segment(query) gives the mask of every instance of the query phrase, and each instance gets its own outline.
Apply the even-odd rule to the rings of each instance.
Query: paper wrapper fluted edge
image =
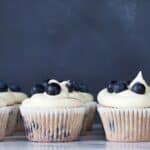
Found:
[[[8,120],[8,118],[12,108],[10,107],[12,106],[10,106],[6,107],[0,108],[0,140],[1,140],[5,137],[6,133],[6,128]]]
[[[17,120],[16,131],[19,132],[23,132],[24,134],[25,128],[24,130],[23,118],[22,118],[20,110],[19,109],[17,116]]]
[[[34,108],[20,107],[21,113],[23,117],[25,129],[26,136],[30,141],[45,142],[65,142],[77,140],[81,130],[84,116],[85,114],[85,108],[83,107],[78,108],[62,109],[50,109],[40,108],[42,109]]]
[[[111,108],[98,106],[98,111],[102,121],[103,126],[105,131],[106,139],[111,141],[130,142],[135,142],[150,141],[150,109],[148,108],[139,109],[141,108],[134,109],[130,108],[131,109],[126,109],[122,108],[122,109],[115,108]]]
[[[84,134],[87,130],[91,130],[92,128],[93,123],[96,111],[96,109],[97,103],[95,102],[89,102],[85,104],[86,111],[85,112],[85,117],[83,122],[82,133]]]
[[[17,121],[17,116],[19,108],[19,105],[15,105],[13,106],[9,106],[9,113],[6,129],[6,136],[9,136],[14,134],[16,129]]]

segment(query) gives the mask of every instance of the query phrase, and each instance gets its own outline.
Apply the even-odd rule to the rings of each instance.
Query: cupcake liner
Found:
[[[34,108],[20,107],[21,113],[23,117],[25,129],[26,136],[30,141],[45,142],[64,142],[77,140],[81,130],[84,116],[85,112],[85,108],[83,107],[78,108],[62,109],[56,109],[38,108]]]
[[[22,118],[20,110],[19,109],[17,116],[17,122],[16,131],[20,132],[24,132],[25,131],[23,123],[23,118]]]
[[[132,142],[150,141],[150,108],[145,108],[141,109],[139,108],[131,109],[133,108],[125,109],[111,108],[98,106],[98,111],[102,120],[107,140],[113,141]]]
[[[89,102],[85,104],[86,111],[85,112],[85,117],[83,122],[82,133],[84,134],[87,130],[91,130],[92,128],[93,123],[96,111],[96,109],[97,103],[95,102]]]
[[[6,107],[0,108],[0,121],[1,119],[0,124],[0,140],[2,140],[5,136],[6,132],[6,128],[9,116],[10,113],[12,109],[11,106]]]
[[[19,109],[19,105],[15,105],[13,106],[9,106],[10,112],[9,110],[9,115],[6,128],[6,136],[8,136],[13,135],[16,129],[17,119],[17,114]]]

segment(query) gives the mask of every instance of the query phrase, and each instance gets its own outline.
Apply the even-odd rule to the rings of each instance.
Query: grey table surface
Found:
[[[20,150],[55,150],[59,149],[66,150],[66,149],[75,150],[85,149],[88,150],[92,149],[93,150],[149,150],[150,148],[150,142],[131,143],[123,143],[113,142],[109,142],[105,140],[104,132],[99,128],[96,128],[91,131],[86,133],[86,134],[79,137],[78,141],[65,143],[41,143],[31,142],[27,141],[27,140],[24,135],[20,133],[16,135],[9,137],[5,138],[4,140],[0,142],[0,150],[4,150],[2,149],[8,150],[12,150],[16,149]]]

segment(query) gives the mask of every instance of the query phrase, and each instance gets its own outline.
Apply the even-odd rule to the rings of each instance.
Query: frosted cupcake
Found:
[[[6,114],[9,116],[6,116],[7,120],[6,128],[5,132],[7,132],[4,134],[9,135],[10,135],[14,133],[16,124],[18,110],[19,110],[18,106],[16,104],[16,100],[13,94],[9,89],[7,85],[4,81],[0,81],[0,107],[5,107],[8,112],[9,110],[9,114]]]
[[[96,110],[96,102],[94,102],[94,99],[92,94],[90,94],[86,85],[78,83],[77,82],[68,80],[69,81],[62,81],[61,84],[62,85],[67,87],[69,91],[69,97],[72,98],[76,98],[80,100],[84,105],[86,109],[85,117],[84,119],[82,131],[83,132],[87,130],[91,130],[95,114]]]
[[[13,95],[15,100],[15,104],[19,106],[20,106],[20,105],[23,101],[25,99],[28,97],[26,93],[25,95],[25,93],[21,91],[21,87],[20,86],[15,84],[11,84],[9,87],[9,92],[10,90]],[[17,121],[15,125],[16,131],[24,131],[23,121],[21,116],[20,111],[18,111],[17,116]]]
[[[83,105],[78,99],[68,98],[68,90],[67,88],[62,86],[55,80],[55,81],[48,84],[45,88],[41,85],[37,85],[33,88],[34,94],[29,98],[24,101],[23,102],[20,108],[23,117],[26,135],[28,139],[28,140],[32,141],[43,142],[64,142],[77,140],[82,126],[83,118],[84,120],[85,109]]]
[[[112,81],[108,83],[107,88],[99,92],[98,97],[98,103],[99,101],[98,109],[104,128],[107,140],[113,141],[132,142],[150,141],[150,88],[143,78],[142,73],[141,71],[137,76],[129,85],[125,82],[119,81]]]
[[[0,98],[5,100],[8,107],[9,106],[13,106],[10,108],[12,108],[11,112],[10,112],[8,120],[7,125],[6,135],[9,136],[13,134],[16,130],[17,122],[18,118],[17,120],[17,116],[19,113],[19,103],[20,105],[22,101],[25,97],[26,99],[26,95],[22,93],[20,87],[14,84],[13,84],[9,86],[3,81],[0,81]]]

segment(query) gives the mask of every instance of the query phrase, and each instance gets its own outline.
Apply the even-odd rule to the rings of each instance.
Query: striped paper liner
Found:
[[[6,136],[10,136],[14,134],[16,129],[17,119],[17,114],[19,109],[19,105],[15,105],[13,106],[9,106],[9,113],[6,129]]]
[[[7,106],[9,107],[4,107],[0,108],[0,140],[1,140],[5,137],[6,133],[6,128],[8,120],[9,115],[12,109],[11,106]]]
[[[34,108],[20,107],[21,113],[23,117],[25,129],[26,136],[30,141],[45,142],[65,142],[77,140],[81,130],[84,117],[85,113],[85,108],[83,107],[78,108],[62,109],[54,109],[38,108]]]
[[[21,114],[19,109],[17,116],[17,120],[16,131],[19,132],[24,132],[25,131],[23,123],[23,119],[21,115]]]
[[[98,106],[98,111],[102,121],[103,126],[105,131],[106,139],[110,141],[132,142],[139,142],[146,141],[150,141],[150,108],[142,108],[144,109],[136,108],[130,108],[128,109],[124,108],[120,109],[116,108],[111,108]]]
[[[81,131],[83,135],[87,130],[91,130],[92,128],[93,123],[96,111],[96,109],[97,103],[95,102],[89,102],[85,104],[86,111],[85,112],[85,117],[83,123],[82,131]]]

